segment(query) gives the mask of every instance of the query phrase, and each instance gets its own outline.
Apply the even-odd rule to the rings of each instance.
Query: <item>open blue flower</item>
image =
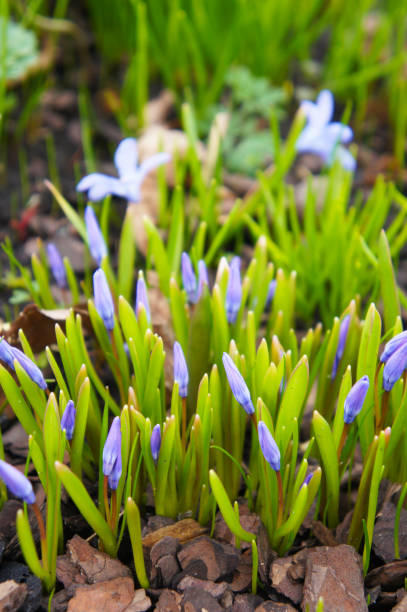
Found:
[[[341,146],[352,141],[353,137],[353,133],[350,127],[338,122],[331,122],[334,110],[334,99],[332,93],[327,90],[323,90],[319,94],[315,103],[308,101],[304,101],[300,107],[307,119],[307,123],[304,129],[301,133],[296,144],[297,151],[301,153],[313,153],[320,156],[327,165],[331,165],[337,158],[344,168],[353,172],[356,167],[356,160],[346,148]]]
[[[131,202],[138,202],[141,198],[141,186],[147,174],[154,169],[161,165],[170,161],[171,157],[168,153],[158,153],[146,159],[140,165],[138,162],[138,151],[137,140],[133,138],[127,138],[121,141],[117,148],[114,157],[114,161],[120,178],[111,177],[101,173],[93,173],[84,177],[78,184],[76,188],[81,192],[87,192],[87,196],[90,201],[95,201],[100,200],[109,195],[115,195],[126,199]]]

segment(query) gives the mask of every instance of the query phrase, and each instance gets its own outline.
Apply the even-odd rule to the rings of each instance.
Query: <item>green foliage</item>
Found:
[[[13,79],[17,79],[23,77],[26,72],[38,59],[38,42],[35,33],[22,25],[9,20],[5,21],[4,17],[0,17],[0,46],[2,50],[2,59],[0,62],[0,78]]]

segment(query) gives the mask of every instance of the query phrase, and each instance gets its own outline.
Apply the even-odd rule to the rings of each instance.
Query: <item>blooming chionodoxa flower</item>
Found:
[[[226,294],[226,303],[225,301],[227,319],[229,323],[234,323],[236,320],[238,312],[240,308],[242,296],[242,287],[240,273],[240,258],[236,256],[232,259],[229,270],[229,276]]]
[[[251,398],[249,390],[241,374],[230,356],[224,352],[222,358],[228,381],[233,394],[236,400],[244,409],[248,415],[253,415],[255,411]]]
[[[122,470],[121,445],[121,426],[120,419],[118,416],[113,419],[103,450],[103,473],[105,477],[108,477],[108,483],[111,489],[116,490],[121,476]]]
[[[313,153],[318,155],[323,158],[325,164],[331,165],[337,158],[345,169],[353,171],[356,167],[356,163],[355,159],[347,149],[341,145],[346,144],[352,141],[353,137],[353,133],[350,127],[338,122],[331,122],[334,110],[334,99],[332,93],[327,90],[323,90],[319,94],[315,103],[308,101],[302,102],[300,109],[303,111],[307,119],[307,123],[304,129],[301,133],[296,143],[296,148],[299,153]]]
[[[347,424],[351,424],[362,409],[369,387],[369,377],[365,375],[357,381],[350,390],[344,402],[344,422]]]
[[[198,281],[197,281],[190,257],[186,252],[183,252],[181,258],[181,271],[183,286],[188,296],[188,300],[191,304],[195,304],[199,299],[201,297],[204,285],[209,285],[208,274],[205,262],[203,260],[199,260],[198,265]]]
[[[159,424],[158,424],[156,425],[155,425],[152,431],[150,440],[150,444],[152,456],[155,462],[158,460],[161,443],[161,428]]]
[[[168,153],[159,153],[148,158],[138,165],[138,148],[136,139],[132,138],[127,138],[121,141],[117,148],[114,157],[114,161],[120,178],[111,177],[100,173],[93,173],[84,177],[77,185],[77,190],[83,192],[87,192],[88,199],[92,201],[100,200],[108,195],[114,195],[125,198],[130,202],[138,202],[141,198],[141,186],[147,174],[154,169],[161,165],[170,161],[171,157]]]
[[[47,246],[47,254],[50,267],[53,275],[58,285],[61,289],[65,289],[67,286],[67,281],[65,267],[61,256],[55,244],[49,243]]]
[[[111,293],[103,270],[99,268],[94,274],[93,276],[94,296],[95,306],[108,331],[112,331],[114,328],[114,305]]]
[[[85,210],[85,222],[89,249],[92,256],[98,264],[100,266],[104,257],[107,255],[107,248],[97,219],[94,210],[89,204]]]
[[[266,425],[263,421],[259,421],[258,426],[258,431],[259,443],[264,457],[271,467],[277,472],[280,470],[280,451],[274,439]]]
[[[18,469],[4,461],[0,459],[0,477],[12,494],[29,504],[35,504],[36,498],[31,483],[26,476],[23,475]]]
[[[338,344],[335,356],[331,374],[332,381],[336,376],[338,366],[343,355],[345,349],[350,320],[350,315],[346,315],[342,321],[340,325]]]
[[[173,352],[174,360],[174,381],[178,383],[179,387],[179,395],[183,398],[187,396],[188,390],[189,377],[188,370],[184,354],[181,346],[177,340],[174,344]]]
[[[73,436],[74,429],[75,423],[76,411],[73,400],[69,400],[66,405],[63,415],[61,419],[61,429],[66,431],[66,439],[71,440]]]

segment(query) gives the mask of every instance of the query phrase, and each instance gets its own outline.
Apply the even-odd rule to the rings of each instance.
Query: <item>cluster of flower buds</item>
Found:
[[[380,358],[380,362],[385,364],[383,371],[383,387],[385,391],[390,391],[393,387],[395,383],[399,380],[403,373],[407,368],[407,330],[398,334],[394,337],[386,344],[383,352]]]

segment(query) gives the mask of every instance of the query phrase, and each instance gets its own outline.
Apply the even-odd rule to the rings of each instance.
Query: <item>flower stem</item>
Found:
[[[186,430],[187,410],[187,398],[183,396],[182,401],[182,445],[185,452],[186,446]]]
[[[278,486],[278,509],[277,524],[277,528],[281,527],[283,516],[284,503],[283,494],[283,487],[282,483],[281,472],[280,471],[276,471],[277,480]]]
[[[345,423],[344,426],[341,437],[338,447],[337,452],[338,464],[339,462],[342,450],[344,445],[350,428],[350,424]]]
[[[103,487],[103,493],[106,519],[109,525],[110,523],[110,513],[108,497],[108,476],[104,476]]]
[[[48,572],[48,559],[47,544],[46,533],[44,523],[40,509],[36,501],[31,506],[35,514],[39,529],[40,535],[41,549],[42,561],[44,569]]]

